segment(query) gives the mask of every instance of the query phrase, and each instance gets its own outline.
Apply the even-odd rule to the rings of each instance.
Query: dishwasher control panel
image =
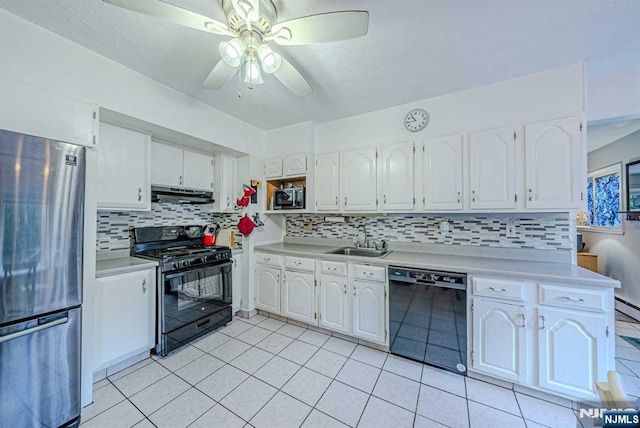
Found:
[[[444,286],[453,286],[456,288],[466,288],[467,280],[467,274],[436,271],[395,267],[391,266],[389,269],[389,280],[394,281],[429,284]]]

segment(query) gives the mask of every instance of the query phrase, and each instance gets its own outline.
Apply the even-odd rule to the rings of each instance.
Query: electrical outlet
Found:
[[[312,220],[308,220],[305,224],[304,226],[305,230],[311,231],[312,229],[313,231],[313,225]]]
[[[516,228],[516,224],[514,220],[508,220],[506,226],[506,237],[509,238],[515,238],[517,235]]]
[[[441,235],[446,236],[448,236],[451,232],[450,227],[450,223],[447,221],[441,221],[439,225]]]

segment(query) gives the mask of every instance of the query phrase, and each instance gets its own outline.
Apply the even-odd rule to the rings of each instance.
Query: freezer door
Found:
[[[79,305],[81,297],[85,158],[85,148],[68,144],[0,130],[0,325]]]
[[[80,307],[36,319],[0,328],[0,427],[58,427],[79,417],[80,411]]]

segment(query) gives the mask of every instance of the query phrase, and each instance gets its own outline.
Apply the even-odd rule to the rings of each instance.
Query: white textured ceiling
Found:
[[[308,97],[299,100],[272,76],[264,76],[265,83],[251,91],[243,87],[241,99],[237,97],[238,81],[235,77],[220,91],[204,90],[202,83],[219,58],[216,45],[225,38],[144,16],[95,0],[0,0],[0,7],[244,121],[266,130],[306,121],[323,122],[458,91],[578,62],[589,61],[589,77],[640,68],[640,0],[431,0],[274,0],[280,21],[311,14],[340,10],[362,9],[370,12],[369,34],[363,38],[323,45],[276,47],[307,78],[314,90]],[[221,0],[169,0],[169,2],[222,21]]]

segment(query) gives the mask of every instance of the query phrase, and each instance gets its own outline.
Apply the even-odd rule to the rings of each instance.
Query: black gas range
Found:
[[[196,338],[230,322],[232,318],[232,275],[231,250],[227,247],[203,245],[204,226],[171,226],[169,227],[147,227],[133,229],[134,241],[131,255],[158,261],[159,265],[157,275],[157,337],[156,354],[163,356]]]

